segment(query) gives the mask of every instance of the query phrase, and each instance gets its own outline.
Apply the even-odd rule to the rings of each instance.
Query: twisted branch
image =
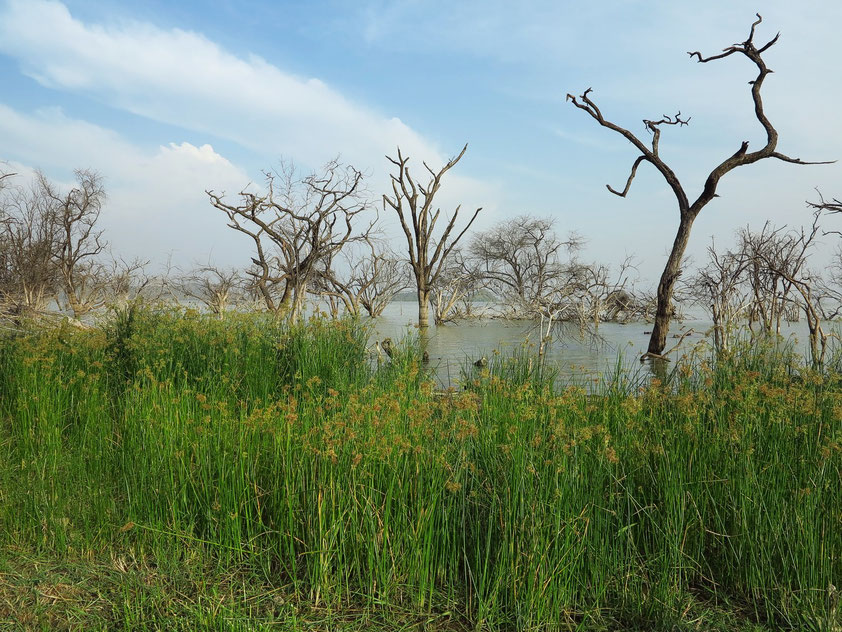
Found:
[[[637,169],[642,162],[646,160],[646,156],[639,156],[634,162],[629,176],[622,192],[617,191],[608,184],[606,184],[606,188],[612,193],[620,197],[626,197],[636,173]]]

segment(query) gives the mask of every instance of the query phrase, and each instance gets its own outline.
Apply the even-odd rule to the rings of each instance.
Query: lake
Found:
[[[506,356],[527,348],[536,356],[540,335],[537,324],[531,321],[492,319],[470,319],[447,325],[430,327],[428,349],[430,365],[441,387],[456,386],[466,367],[482,357],[493,358],[495,350]],[[561,324],[546,352],[546,363],[557,370],[562,382],[577,382],[596,378],[615,372],[619,357],[625,369],[634,374],[647,369],[638,360],[646,350],[652,325],[646,322],[619,323],[605,322],[598,327],[599,340],[580,339],[577,325]],[[399,300],[391,303],[380,318],[372,320],[372,343],[388,338],[396,342],[409,335],[417,336],[417,303]],[[667,343],[667,351],[679,341],[676,337],[693,330],[670,357],[675,358],[679,352],[686,352],[705,339],[712,326],[711,321],[696,316],[672,322]],[[783,324],[783,336],[793,339],[800,352],[807,354],[807,329],[805,321]]]

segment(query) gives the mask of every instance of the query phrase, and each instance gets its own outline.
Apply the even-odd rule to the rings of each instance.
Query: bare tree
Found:
[[[461,251],[457,248],[452,251],[432,289],[432,302],[436,326],[468,317],[471,312],[471,303],[480,286],[480,274],[470,260],[464,258]]]
[[[371,317],[379,317],[383,312],[385,308],[396,296],[400,292],[409,286],[409,272],[405,261],[389,250],[379,250],[372,248],[371,256],[363,260],[356,269],[361,281],[358,296],[362,306]]]
[[[36,183],[27,190],[19,186],[5,186],[0,201],[0,311],[15,318],[22,315],[42,312],[54,295],[59,283],[53,255],[58,231],[55,210],[39,189]],[[1,182],[6,184],[11,174],[5,174]]]
[[[11,187],[4,193],[0,210],[0,252],[3,302],[11,312],[42,312],[53,299],[61,309],[77,318],[104,304],[104,267],[100,257],[107,245],[97,224],[105,198],[102,179],[97,173],[87,170],[75,170],[76,185],[64,193],[40,171],[36,173],[28,188]]]
[[[328,312],[332,318],[339,318],[343,313],[355,317],[360,315],[361,309],[359,298],[359,279],[352,263],[352,256],[347,248],[332,257],[321,260],[308,289],[313,295],[317,296],[325,302]],[[339,258],[339,265],[334,261]]]
[[[214,266],[209,263],[181,275],[176,281],[176,287],[183,295],[201,302],[213,314],[222,320],[231,302],[238,298],[242,283],[241,272],[233,268],[228,269]]]
[[[628,318],[638,312],[637,301],[631,291],[631,274],[634,269],[633,260],[630,256],[622,262],[616,274],[612,275],[610,266],[596,263],[588,264],[578,261],[577,254],[586,241],[574,232],[563,241],[555,233],[552,220],[521,216],[500,223],[474,236],[471,242],[470,253],[486,285],[504,305],[507,315],[522,318],[542,318],[554,321],[577,321],[581,328],[598,327],[602,319]]]
[[[630,131],[606,119],[590,96],[590,87],[579,98],[568,93],[567,98],[576,107],[586,112],[600,125],[621,135],[634,145],[641,154],[634,162],[624,188],[620,192],[607,184],[608,191],[622,197],[627,196],[638,167],[646,161],[657,169],[675,195],[680,218],[678,230],[657,289],[657,310],[647,354],[657,357],[663,353],[670,322],[671,303],[676,282],[681,272],[681,261],[687,246],[693,223],[700,212],[716,195],[718,185],[722,177],[737,167],[754,163],[767,158],[773,158],[795,164],[817,164],[790,157],[777,151],[778,133],[765,114],[761,96],[761,89],[766,76],[771,72],[761,55],[778,41],[779,34],[759,47],[754,42],[755,28],[763,20],[758,14],[745,41],[728,47],[720,54],[704,57],[698,52],[687,53],[703,64],[741,53],[756,66],[758,74],[750,83],[755,115],[766,134],[766,144],[757,151],[748,152],[749,141],[744,141],[738,150],[715,167],[707,176],[701,192],[695,200],[691,201],[675,173],[659,156],[659,140],[663,126],[683,126],[689,122],[689,118],[682,118],[680,112],[674,116],[663,115],[659,120],[643,120],[646,131],[651,134],[651,141],[647,144]]]
[[[751,296],[745,287],[745,273],[750,263],[749,259],[743,251],[718,253],[713,239],[711,244],[708,248],[709,260],[688,282],[689,290],[698,303],[707,311],[713,323],[714,348],[719,352],[729,350],[731,343],[731,338],[739,318],[752,303]]]
[[[738,231],[740,257],[744,259],[746,280],[750,289],[750,298],[748,316],[750,329],[754,332],[757,325],[761,332],[769,334],[780,334],[783,319],[788,315],[790,320],[797,318],[798,310],[791,298],[792,283],[787,277],[797,273],[805,265],[807,251],[799,247],[798,240],[785,227],[775,228],[770,222],[766,222],[760,231],[753,232],[747,227]],[[789,272],[784,275],[781,271]]]
[[[622,313],[628,319],[635,311],[635,299],[631,290],[632,274],[636,270],[633,257],[627,256],[620,264],[615,275],[610,266],[604,264],[594,263],[588,265],[578,264],[576,293],[579,306],[578,317],[582,334],[589,324],[598,330],[601,320],[617,320]]]
[[[569,260],[558,267],[543,289],[542,293],[536,297],[531,313],[531,317],[539,321],[539,329],[541,333],[539,349],[539,356],[543,356],[547,346],[551,341],[558,324],[562,322],[579,322],[581,335],[585,333],[585,327],[586,319],[581,318],[582,312],[581,292],[585,284],[587,276],[586,267],[578,261],[573,250]]]
[[[320,171],[300,178],[293,165],[283,165],[280,171],[266,173],[266,193],[259,194],[243,190],[239,195],[239,204],[228,203],[222,194],[206,191],[212,205],[226,214],[231,228],[247,235],[252,239],[255,249],[252,259],[253,267],[247,272],[268,309],[278,315],[298,319],[302,312],[308,289],[321,265],[349,243],[360,238],[361,233],[355,233],[354,219],[369,207],[362,190],[363,173],[334,159]]]
[[[100,257],[107,247],[107,243],[97,225],[106,196],[102,177],[93,170],[75,170],[76,185],[64,194],[40,172],[36,177],[36,185],[39,193],[53,209],[56,225],[55,242],[53,246],[53,255],[61,288],[59,299],[61,307],[78,318],[104,305],[105,299],[105,269]]]
[[[470,253],[484,279],[487,286],[509,310],[508,316],[522,317],[534,314],[536,305],[540,304],[561,271],[561,252],[566,251],[570,254],[580,247],[582,239],[572,234],[565,242],[558,238],[553,227],[553,220],[522,216],[499,223],[491,228],[475,235],[470,243]]]
[[[325,261],[325,266],[318,276],[318,293],[327,300],[332,313],[337,316],[340,303],[347,314],[358,315],[364,310],[370,317],[379,317],[398,292],[408,287],[408,277],[406,263],[385,247],[383,243],[372,235],[367,235],[360,242],[360,248],[353,248],[341,253],[343,261],[338,265],[333,265],[333,261]]]
[[[614,319],[630,317],[638,312],[637,301],[631,291],[631,273],[634,269],[632,257],[626,257],[615,276],[609,266],[596,263],[588,264],[578,261],[577,254],[586,241],[574,232],[563,241],[555,233],[552,220],[521,216],[501,223],[474,236],[470,248],[471,256],[486,285],[504,305],[507,315],[522,318],[543,318],[545,322],[576,321],[582,330],[592,327],[596,329],[603,318]]]
[[[105,305],[111,307],[123,307],[141,297],[147,289],[153,284],[154,278],[148,274],[147,269],[150,261],[137,258],[129,260],[115,257],[106,267],[105,276],[107,280],[105,287]]]
[[[450,160],[440,170],[435,171],[423,163],[430,177],[425,186],[416,182],[408,167],[409,157],[404,157],[399,147],[397,151],[397,158],[386,157],[397,169],[397,174],[391,175],[393,197],[383,194],[383,204],[393,209],[397,214],[407,242],[409,260],[415,280],[419,311],[418,326],[423,329],[429,326],[429,307],[431,293],[442,272],[449,255],[479,214],[482,208],[477,208],[461,232],[453,236],[461,205],[457,206],[440,235],[436,237],[436,225],[441,213],[440,209],[433,207],[435,197],[440,189],[443,176],[463,157],[467,148],[467,143],[458,155]]]
[[[829,336],[823,331],[822,320],[836,317],[840,311],[839,295],[830,291],[819,273],[809,270],[806,266],[807,260],[816,244],[816,238],[820,229],[819,223],[821,210],[816,210],[810,228],[787,232],[781,239],[775,240],[775,248],[760,249],[758,255],[769,271],[778,276],[790,287],[794,289],[799,300],[788,299],[804,312],[808,328],[811,360],[816,367],[823,364],[825,359]],[[828,308],[829,301],[835,304],[832,313]]]

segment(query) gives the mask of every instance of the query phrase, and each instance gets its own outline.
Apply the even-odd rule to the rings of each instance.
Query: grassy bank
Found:
[[[841,621],[835,585],[842,588],[842,381],[836,373],[817,374],[781,357],[751,351],[637,390],[619,378],[594,395],[576,387],[556,388],[524,364],[498,363],[472,376],[459,393],[436,393],[420,372],[411,348],[378,367],[367,357],[365,332],[355,324],[314,322],[291,330],[251,316],[221,322],[197,315],[123,312],[96,331],[54,330],[4,339],[0,354],[0,629],[394,630],[831,629]]]

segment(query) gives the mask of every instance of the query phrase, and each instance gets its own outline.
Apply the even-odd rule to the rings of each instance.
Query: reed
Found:
[[[438,393],[424,376],[414,345],[398,346],[389,363],[370,357],[361,323],[318,321],[290,328],[258,316],[234,315],[222,322],[198,314],[133,310],[117,314],[95,331],[49,330],[6,338],[0,345],[0,572],[17,580],[0,585],[0,604],[16,602],[39,626],[54,627],[49,608],[27,597],[35,568],[55,566],[56,577],[81,572],[98,591],[100,605],[85,610],[83,596],[71,596],[65,627],[145,629],[196,625],[216,629],[305,629],[342,624],[348,629],[392,629],[402,625],[434,630],[747,629],[832,629],[841,622],[835,585],[842,583],[842,375],[804,368],[790,354],[747,348],[717,360],[698,358],[663,382],[618,375],[592,388],[564,387],[526,357],[499,359],[469,373],[461,390]],[[0,607],[0,624],[22,616]],[[162,587],[180,585],[175,597]]]

